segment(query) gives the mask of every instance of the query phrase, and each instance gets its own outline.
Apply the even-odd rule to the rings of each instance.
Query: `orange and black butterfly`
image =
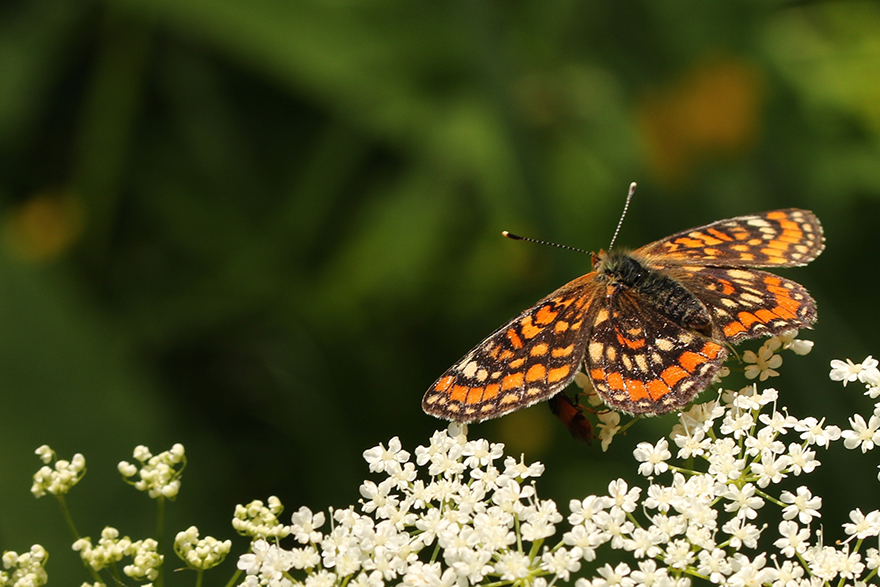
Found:
[[[727,345],[811,326],[816,318],[816,303],[804,287],[795,282],[754,268],[803,266],[817,258],[824,248],[822,228],[813,212],[792,208],[727,219],[685,231],[628,252],[616,251],[594,255],[593,270],[556,290],[491,334],[436,380],[421,401],[424,411],[439,418],[462,422],[476,422],[497,417],[555,396],[571,382],[582,363],[598,395],[610,407],[629,414],[661,414],[682,408],[709,384],[727,356]],[[572,419],[570,401],[553,403]]]

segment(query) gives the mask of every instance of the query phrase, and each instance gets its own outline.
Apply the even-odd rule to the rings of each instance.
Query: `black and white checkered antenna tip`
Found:
[[[612,249],[622,225],[623,221],[628,210],[629,205],[634,193],[637,186],[636,182],[632,182],[630,185],[627,197],[625,203],[623,211],[621,215],[617,226],[615,230],[608,248],[609,252]]]

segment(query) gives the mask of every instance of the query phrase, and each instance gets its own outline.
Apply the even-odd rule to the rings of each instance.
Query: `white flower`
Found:
[[[292,515],[292,524],[290,528],[291,532],[299,543],[305,544],[310,542],[317,543],[322,539],[322,534],[318,529],[325,523],[325,517],[323,512],[313,514],[309,508],[304,506]]]
[[[577,572],[581,568],[580,553],[575,553],[564,548],[560,548],[554,552],[545,552],[541,558],[541,568],[547,571],[556,577],[565,581],[569,580],[571,572]]]
[[[849,420],[852,430],[843,430],[842,435],[844,439],[844,446],[849,449],[860,447],[863,453],[873,449],[876,444],[880,443],[880,417],[872,414],[867,425],[862,415],[856,414]]]
[[[598,438],[600,439],[603,452],[607,450],[614,436],[620,429],[620,414],[613,410],[609,410],[601,412],[597,415],[599,421],[597,427],[599,430]]]
[[[712,440],[706,436],[705,432],[702,427],[698,427],[689,431],[689,433],[678,433],[673,435],[673,440],[680,449],[677,454],[678,459],[686,459],[701,456],[706,452],[711,445]]]
[[[806,448],[799,444],[791,443],[788,448],[788,454],[790,461],[791,470],[796,476],[802,473],[810,473],[821,463],[815,458],[816,454],[815,451]]]
[[[698,561],[697,570],[701,575],[708,576],[710,581],[714,584],[721,584],[724,580],[726,576],[732,572],[731,566],[725,551],[720,549],[714,549],[710,550],[703,550],[698,553]]]
[[[813,341],[796,339],[798,332],[795,330],[790,332],[779,335],[777,337],[782,344],[782,348],[790,350],[798,355],[806,355],[811,351],[814,345]]]
[[[859,381],[871,387],[875,387],[880,386],[880,369],[878,369],[878,360],[870,356],[868,356],[862,363],[862,370],[859,372],[858,377]]]
[[[808,525],[811,521],[813,517],[821,517],[819,510],[822,504],[822,497],[814,497],[806,486],[797,487],[797,496],[788,491],[783,491],[780,498],[783,503],[791,504],[783,509],[783,519],[790,520],[797,517],[802,524]]]
[[[750,548],[755,548],[760,537],[761,530],[753,524],[745,522],[745,519],[741,517],[735,517],[722,526],[722,531],[730,535],[730,545],[735,549],[739,549],[743,546]]]
[[[613,504],[628,513],[632,513],[637,508],[641,488],[635,487],[629,490],[626,482],[622,478],[609,483],[608,490],[609,497],[613,500]]]
[[[524,579],[531,574],[530,559],[526,554],[511,550],[501,554],[495,564],[495,572],[501,575],[501,581],[515,581],[519,579]]]
[[[862,364],[854,364],[850,359],[846,359],[846,362],[836,359],[831,361],[831,365],[832,369],[829,376],[832,381],[842,381],[844,386],[846,386],[848,382],[852,382],[857,380],[862,369]]]
[[[757,354],[750,350],[744,351],[743,356],[744,363],[748,363],[745,368],[745,375],[747,379],[753,379],[758,377],[760,381],[765,381],[770,377],[775,377],[780,374],[774,370],[782,366],[783,360],[781,356],[774,353],[769,346],[765,343],[759,350]]]
[[[595,514],[611,507],[614,503],[612,499],[606,496],[599,496],[591,495],[581,500],[571,500],[569,504],[569,508],[572,512],[567,521],[574,526],[587,522],[591,522]]]
[[[386,472],[393,473],[399,470],[401,465],[409,460],[410,456],[408,452],[403,450],[399,438],[395,436],[389,440],[389,445],[387,450],[381,443],[375,447],[364,451],[363,457],[368,464],[370,471],[379,473]]]
[[[726,512],[735,512],[739,515],[749,519],[753,519],[757,517],[757,510],[763,507],[764,501],[761,497],[755,496],[756,490],[754,484],[747,483],[741,488],[731,484],[723,496],[731,501],[731,503],[726,504],[724,508]]]
[[[840,428],[836,426],[823,427],[824,422],[824,418],[820,421],[813,417],[808,417],[800,421],[795,426],[795,430],[801,433],[800,438],[804,440],[810,445],[815,444],[819,446],[828,447],[831,441],[834,441],[840,438],[841,434]]]
[[[779,532],[782,537],[773,543],[786,557],[792,558],[796,554],[800,555],[804,553],[809,545],[808,541],[810,536],[810,532],[809,528],[800,528],[794,521],[786,520],[779,524]]]
[[[508,456],[504,462],[505,467],[503,475],[522,481],[530,477],[538,477],[542,475],[544,471],[544,465],[538,462],[528,465],[525,464],[523,457],[518,461],[512,457]]]
[[[477,440],[468,442],[463,449],[462,454],[465,458],[464,462],[465,466],[472,469],[476,469],[490,465],[493,461],[503,456],[503,445],[498,443],[490,443],[484,439]]]
[[[765,568],[766,560],[766,555],[762,554],[756,556],[753,561],[741,553],[735,553],[731,562],[733,573],[727,580],[727,584],[733,587],[741,587],[758,586],[764,583],[772,581],[775,577],[776,572],[774,568]]]
[[[870,512],[866,515],[862,514],[861,509],[856,509],[850,512],[849,516],[853,523],[844,524],[844,529],[847,535],[854,536],[860,540],[872,536],[877,536],[880,532],[880,511],[875,510]]]
[[[668,443],[665,438],[661,438],[655,445],[645,442],[639,443],[633,453],[637,461],[642,463],[638,470],[640,475],[647,476],[662,474],[668,470],[668,465],[665,461],[673,457],[668,449]]]
[[[634,587],[634,580],[629,576],[630,572],[630,567],[625,563],[621,563],[614,567],[607,564],[597,570],[602,579],[597,578],[593,583],[593,587],[611,587],[615,586],[626,587]]]
[[[691,545],[687,540],[679,539],[674,539],[667,544],[666,551],[665,560],[671,568],[680,569],[685,569],[693,563],[696,555],[691,549]]]
[[[751,466],[754,473],[758,475],[757,485],[762,488],[766,487],[771,483],[778,483],[787,476],[785,472],[790,463],[790,457],[783,455],[776,455],[766,450],[761,453],[760,462],[753,462]]]

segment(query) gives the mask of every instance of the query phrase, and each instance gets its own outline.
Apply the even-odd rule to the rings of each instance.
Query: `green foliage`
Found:
[[[813,209],[825,225],[829,244],[822,258],[797,274],[820,304],[814,364],[791,376],[789,406],[843,420],[852,407],[810,391],[810,384],[826,374],[830,351],[862,357],[879,318],[871,307],[880,262],[873,239],[880,191],[880,50],[880,7],[866,2],[554,2],[289,0],[18,0],[0,5],[0,388],[7,416],[0,435],[0,549],[21,549],[40,539],[26,528],[57,523],[26,491],[34,450],[39,444],[90,454],[96,487],[111,487],[101,477],[134,445],[183,443],[203,469],[190,486],[200,501],[178,514],[217,534],[229,521],[209,516],[270,494],[317,509],[353,500],[361,450],[396,434],[412,444],[439,424],[420,412],[421,393],[438,374],[510,316],[590,266],[585,257],[501,239],[501,229],[591,249],[606,248],[630,181],[641,186],[618,242],[634,247],[693,225],[786,205]],[[615,456],[575,447],[542,407],[485,425],[486,434],[559,467],[548,481],[565,500],[568,485],[595,492],[614,474]],[[151,523],[112,490],[92,489],[81,511],[110,511],[134,535]],[[62,571],[67,546],[44,544]]]

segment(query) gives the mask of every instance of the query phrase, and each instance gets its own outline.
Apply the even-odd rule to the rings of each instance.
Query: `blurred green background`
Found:
[[[827,251],[809,267],[783,272],[810,288],[821,309],[812,356],[785,355],[780,399],[797,415],[825,416],[842,426],[853,411],[870,412],[869,400],[826,380],[830,359],[876,352],[880,173],[880,5],[869,2],[450,1],[8,0],[0,3],[0,398],[0,549],[24,550],[37,541],[51,550],[50,577],[81,581],[61,517],[50,498],[35,501],[28,491],[39,444],[48,443],[64,457],[85,453],[90,473],[68,499],[82,533],[96,537],[107,523],[136,539],[152,534],[154,504],[119,481],[115,465],[145,443],[156,453],[182,441],[190,459],[179,500],[169,507],[169,532],[195,525],[220,538],[230,537],[233,505],[277,494],[291,511],[353,504],[367,472],[361,452],[397,434],[411,451],[442,424],[420,412],[421,394],[438,375],[492,330],[548,292],[590,269],[588,256],[501,239],[502,229],[594,250],[607,247],[631,180],[640,185],[618,243],[632,248],[689,227],[732,216],[792,205],[814,210],[826,225]],[[565,504],[633,471],[627,456],[637,442],[668,433],[670,418],[642,422],[607,453],[575,443],[544,406],[471,428],[473,434],[508,443],[509,451],[549,465],[538,491]],[[826,497],[826,523],[833,523],[841,477],[863,470],[866,483],[848,482],[845,507],[877,508],[874,461],[835,450],[810,485]]]

